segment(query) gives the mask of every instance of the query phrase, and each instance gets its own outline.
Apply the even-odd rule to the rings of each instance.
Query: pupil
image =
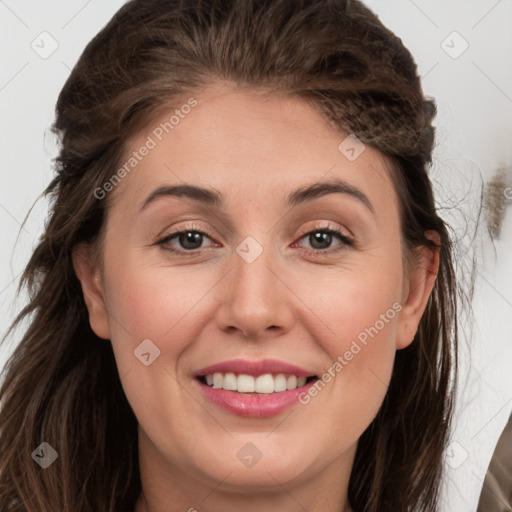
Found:
[[[200,233],[194,232],[188,232],[181,235],[180,236],[180,242],[184,248],[193,249],[199,248],[201,245],[201,239],[202,235]],[[194,243],[199,244],[196,246],[194,246]],[[191,245],[188,243],[191,242]]]
[[[328,247],[330,244],[332,236],[330,233],[322,233],[318,232],[310,236],[314,237],[309,241],[313,242],[311,243],[312,247],[319,249]],[[315,246],[317,242],[320,242],[320,247],[315,247]],[[327,240],[327,244],[322,245],[322,242],[326,242]]]

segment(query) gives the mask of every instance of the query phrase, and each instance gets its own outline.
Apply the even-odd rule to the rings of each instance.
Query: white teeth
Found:
[[[270,394],[276,392],[282,392],[288,390],[292,390],[302,386],[306,383],[306,377],[299,377],[292,375],[276,374],[278,375],[266,374],[255,377],[245,374],[225,373],[213,373],[205,376],[207,384],[214,388],[243,393],[251,393]]]
[[[233,373],[228,373],[224,375],[223,385],[223,389],[227,390],[236,391],[237,389],[237,378],[235,374]]]
[[[258,376],[255,381],[255,391],[258,393],[274,393],[274,379],[271,374],[263,374],[265,375]]]
[[[275,392],[279,392],[286,391],[287,389],[287,381],[286,376],[282,374],[278,374],[274,379],[274,390]]]
[[[253,376],[246,375],[242,374],[239,374],[237,380],[237,391],[242,392],[254,392],[255,390],[255,380]]]
[[[213,373],[213,387],[216,388],[222,388],[223,386],[223,375],[219,373],[215,373],[214,375]]]
[[[292,390],[296,388],[297,386],[297,377],[293,375],[290,375],[287,379],[287,384],[286,382],[287,388],[288,390]]]

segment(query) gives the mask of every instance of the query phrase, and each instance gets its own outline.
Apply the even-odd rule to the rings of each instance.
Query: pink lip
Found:
[[[242,359],[234,359],[203,368],[194,374],[194,381],[199,386],[202,393],[207,399],[227,411],[243,417],[265,417],[277,415],[298,402],[299,395],[307,392],[310,386],[314,384],[314,380],[299,388],[271,394],[245,394],[212,387],[205,384],[197,377],[219,373],[230,373],[251,375],[255,377],[266,374],[281,374],[294,375],[298,377],[308,377],[315,376],[314,372],[278,360],[268,359],[255,362]]]
[[[227,411],[243,417],[250,417],[257,418],[273,416],[279,414],[298,402],[299,397],[302,393],[306,394],[311,386],[317,381],[312,381],[299,388],[276,393],[266,394],[247,394],[230,391],[218,388],[213,388],[205,384],[200,379],[194,379],[194,383],[200,386],[200,390],[206,398],[223,409]]]
[[[307,377],[314,376],[316,373],[278,360],[268,359],[256,362],[240,359],[231,360],[223,362],[203,368],[195,373],[194,377],[217,373],[230,373],[251,375],[255,377],[266,374],[273,374],[275,375],[280,373],[285,374],[295,375],[299,377]]]

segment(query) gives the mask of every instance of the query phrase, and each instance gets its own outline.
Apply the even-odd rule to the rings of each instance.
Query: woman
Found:
[[[451,421],[457,338],[455,290],[450,241],[444,221],[437,215],[427,170],[432,154],[434,104],[424,99],[414,61],[402,43],[365,7],[357,1],[214,0],[195,2],[136,0],[127,3],[88,45],[59,96],[54,127],[62,142],[56,176],[46,191],[53,200],[50,218],[22,279],[33,295],[17,321],[29,319],[28,329],[5,370],[0,421],[0,508],[4,511],[261,511],[437,511],[443,454]]]

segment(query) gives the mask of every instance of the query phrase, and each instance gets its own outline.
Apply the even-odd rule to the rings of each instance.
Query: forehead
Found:
[[[256,202],[262,205],[284,201],[292,190],[324,180],[341,180],[361,190],[377,204],[388,208],[397,202],[386,159],[376,150],[359,142],[348,134],[334,128],[310,105],[300,98],[271,94],[256,94],[251,90],[228,87],[211,87],[204,93],[191,96],[160,114],[130,141],[122,163],[129,171],[113,192],[124,202],[139,206],[156,187],[171,184],[190,183],[219,191],[226,199],[226,205],[233,204],[236,200]]]

